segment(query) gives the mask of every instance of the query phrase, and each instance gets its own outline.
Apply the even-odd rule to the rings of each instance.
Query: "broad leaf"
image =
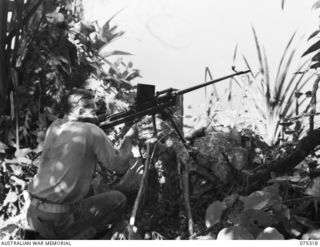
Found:
[[[244,204],[244,210],[251,209],[261,210],[262,209],[269,205],[272,199],[272,194],[268,192],[262,191],[256,191],[249,195]]]
[[[26,157],[32,150],[30,148],[27,148],[23,149],[19,149],[15,152],[15,156],[18,162],[21,163],[30,164],[33,162],[27,157]]]
[[[0,141],[0,153],[5,153],[5,150],[9,147],[7,145]]]
[[[270,194],[274,196],[272,197],[277,197],[279,194],[279,190],[280,186],[279,183],[274,183],[271,185],[263,188],[264,193],[265,192],[267,192],[272,193]]]
[[[30,165],[32,162],[29,158],[24,157],[20,157],[16,159],[18,160],[17,161],[20,163],[22,163]]]
[[[21,165],[11,164],[10,167],[12,171],[12,174],[17,177],[19,177],[23,176],[23,172],[24,173]]]
[[[7,195],[3,203],[3,205],[7,205],[7,204],[16,202],[18,200],[18,196],[17,193],[11,190],[10,190]]]
[[[303,235],[301,238],[303,240],[319,240],[320,238],[320,229],[314,229],[316,230],[311,230],[304,234]]]
[[[238,194],[232,194],[224,198],[223,202],[224,202],[227,207],[228,208],[232,207],[237,200],[238,200],[239,196]]]
[[[260,233],[256,239],[259,240],[284,240],[284,236],[275,228],[271,227],[267,227]]]
[[[224,203],[220,201],[215,201],[214,203],[210,204],[206,211],[205,222],[206,220],[206,225],[208,228],[220,222],[223,211],[227,208],[225,203]]]
[[[269,214],[261,210],[249,209],[244,211],[241,215],[240,220],[240,225],[247,228],[248,231],[255,237],[257,237],[260,232],[265,228],[271,226],[274,221],[273,217]]]
[[[24,157],[32,151],[30,148],[23,148],[25,149],[20,149],[16,150],[15,155],[16,158]]]
[[[245,227],[237,226],[231,226],[233,227],[224,228],[218,233],[217,240],[252,240],[255,238],[248,231]]]

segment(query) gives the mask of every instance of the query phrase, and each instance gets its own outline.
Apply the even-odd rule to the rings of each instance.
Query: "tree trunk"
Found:
[[[0,112],[4,109],[6,108],[6,104],[8,96],[7,89],[8,80],[7,79],[7,73],[8,73],[6,61],[6,41],[7,27],[8,5],[9,0],[1,0],[0,3],[0,101],[2,108],[1,106]]]
[[[309,119],[310,121],[310,125],[309,130],[312,131],[314,130],[314,115],[316,112],[316,105],[317,99],[316,94],[318,90],[318,86],[320,79],[320,77],[318,77],[315,81],[313,85],[313,88],[311,102],[310,101],[311,109],[311,115]]]
[[[309,133],[309,134],[301,140],[300,140],[295,150],[291,154],[284,158],[273,162],[265,168],[263,168],[252,174],[242,176],[243,182],[248,182],[249,186],[248,190],[253,191],[260,188],[261,184],[265,182],[270,179],[270,172],[274,172],[280,175],[284,174],[289,172],[309,155],[320,143],[320,130],[319,128]]]

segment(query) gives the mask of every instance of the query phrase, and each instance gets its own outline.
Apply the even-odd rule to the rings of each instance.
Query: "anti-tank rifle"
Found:
[[[226,76],[194,86],[181,90],[171,88],[163,90],[164,91],[155,92],[155,85],[139,84],[137,86],[137,93],[136,100],[134,105],[130,106],[129,110],[114,114],[110,115],[106,114],[102,114],[98,116],[98,125],[102,128],[110,128],[123,123],[127,124],[135,122],[145,116],[150,115],[153,117],[154,127],[155,125],[155,115],[159,113],[164,113],[165,109],[169,109],[171,107],[176,106],[178,97],[182,95],[201,88],[230,78],[250,72],[250,70],[240,71],[230,75]],[[173,125],[173,126],[179,135],[180,139],[184,142],[186,142],[171,117],[169,115],[169,119]]]

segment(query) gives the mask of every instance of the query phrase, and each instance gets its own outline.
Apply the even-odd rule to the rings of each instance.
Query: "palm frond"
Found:
[[[320,33],[320,30],[318,30],[314,31],[308,38],[308,41],[315,37],[316,36]]]
[[[296,91],[299,92],[303,89],[312,78],[315,75],[312,75],[305,79],[305,76],[308,74],[302,74],[295,83],[295,79],[296,80],[298,75],[296,73],[295,75],[291,77],[291,78],[288,82],[285,90],[283,91],[285,92],[280,99],[279,103],[283,103],[287,102],[283,110],[284,113],[288,112],[288,109],[287,109],[291,103],[289,99],[293,98]],[[310,65],[310,61],[306,61],[298,68],[298,72],[299,71],[308,66],[309,63]],[[299,84],[303,83],[302,84],[302,85]]]
[[[289,57],[284,65],[279,68],[280,69],[280,73],[278,74],[276,80],[275,78],[276,83],[275,88],[276,86],[276,94],[275,99],[276,101],[280,100],[283,96],[285,96],[284,92],[282,89],[285,87],[286,83],[286,79],[288,75],[290,69],[292,65],[292,61],[294,57],[296,50],[294,50],[290,53]],[[286,84],[289,86],[292,86],[288,84]],[[288,86],[287,89],[289,89]]]
[[[255,29],[252,27],[257,55],[259,73],[255,76],[251,73],[252,79],[249,83],[248,94],[250,99],[248,103],[249,108],[255,118],[260,118],[259,122],[264,123],[260,126],[264,126],[264,130],[261,130],[264,134],[265,141],[270,145],[277,143],[283,129],[280,123],[283,119],[292,117],[295,114],[296,104],[295,92],[303,89],[312,78],[305,75],[297,76],[300,74],[294,73],[290,74],[292,69],[294,59],[297,53],[297,46],[294,47],[296,32],[291,36],[285,48],[278,65],[275,78],[271,80],[271,72],[269,67],[267,54],[264,48],[260,43]],[[306,61],[299,67],[297,71],[304,71],[310,62],[311,61]],[[248,68],[254,71],[248,60],[243,55],[243,59]],[[300,100],[299,105],[305,104],[305,100]]]
[[[250,74],[253,75],[251,76],[255,78],[257,76],[253,74],[253,71],[247,59],[243,54],[242,57],[247,67],[250,71]]]
[[[262,52],[259,41],[257,35],[255,28],[252,25],[253,36],[254,34],[254,39],[256,47],[256,48],[258,55],[259,66],[259,70],[261,74],[264,74],[264,66],[263,66],[264,64],[263,59]]]
[[[4,105],[8,96],[7,89],[8,85],[7,74],[6,76],[8,70],[6,64],[5,49],[5,45],[7,30],[7,24],[8,4],[8,0],[3,0],[1,1],[0,2],[0,97],[2,104],[0,105]]]
[[[271,104],[272,98],[271,93],[272,95],[271,89],[270,72],[269,68],[268,61],[265,49],[263,46],[263,53],[264,69],[264,75],[266,87],[267,90],[266,93],[267,98]]]
[[[208,80],[213,80],[213,78],[210,70],[207,66],[205,69],[205,82],[210,81]],[[219,94],[217,90],[217,88],[215,84],[212,84],[213,94],[212,96],[216,98],[216,100],[219,100],[220,99]],[[207,97],[207,87],[204,88],[206,97]]]
[[[307,49],[302,55],[303,56],[305,56],[309,54],[314,52],[315,51],[319,50],[320,48],[320,40],[319,40],[316,42]]]
[[[229,91],[228,98],[228,103],[229,101],[232,105],[231,101],[232,103],[232,92],[233,78],[230,78],[229,83],[229,87],[228,91],[229,89],[228,93]],[[238,44],[237,44],[234,51],[232,63],[233,65],[232,64],[232,69],[235,70],[235,64],[237,56]]]

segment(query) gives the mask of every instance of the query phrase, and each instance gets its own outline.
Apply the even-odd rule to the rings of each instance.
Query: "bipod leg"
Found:
[[[194,225],[190,203],[189,194],[189,169],[188,165],[183,163],[180,159],[181,158],[177,158],[178,165],[182,168],[182,172],[181,176],[183,193],[184,206],[185,208],[186,214],[188,221],[188,228],[189,238],[191,239],[194,234]],[[182,164],[182,166],[181,167],[181,162]]]
[[[152,117],[153,124],[154,130],[154,136],[157,136],[157,130],[156,121],[155,114],[153,114]]]
[[[143,173],[138,192],[134,205],[131,215],[129,225],[129,239],[134,239],[134,234],[136,233],[135,224],[137,213],[141,202],[145,192],[147,183],[150,166],[151,160],[150,143],[147,143],[147,148],[144,169]]]
[[[184,137],[179,129],[177,125],[173,119],[173,113],[168,109],[166,110],[170,112],[168,113],[163,111],[162,113],[171,123],[174,129],[178,135],[180,140],[184,143],[182,144],[186,144],[186,141]]]

